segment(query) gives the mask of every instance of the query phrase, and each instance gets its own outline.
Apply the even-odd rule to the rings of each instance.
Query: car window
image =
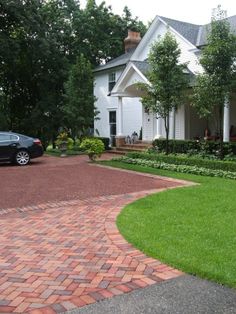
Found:
[[[15,135],[10,135],[10,140],[15,141],[19,139],[19,137]]]
[[[2,133],[2,135],[0,132],[0,141],[10,141],[11,139],[11,135]]]

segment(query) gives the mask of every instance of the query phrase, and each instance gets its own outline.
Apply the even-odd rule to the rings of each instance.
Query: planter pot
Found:
[[[64,141],[60,143],[59,148],[61,152],[61,157],[65,157],[66,155],[67,147],[67,143],[68,142]]]

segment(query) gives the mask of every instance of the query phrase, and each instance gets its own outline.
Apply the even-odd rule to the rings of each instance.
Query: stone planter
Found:
[[[67,146],[67,141],[63,141],[59,144],[59,148],[61,152],[61,157],[65,157],[66,156]]]

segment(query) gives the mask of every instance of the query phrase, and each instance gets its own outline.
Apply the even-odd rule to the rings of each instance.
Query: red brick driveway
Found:
[[[144,255],[126,242],[119,233],[115,224],[116,217],[124,205],[152,192],[165,188],[183,185],[183,182],[174,181],[115,170],[107,169],[87,164],[85,157],[75,157],[64,159],[45,157],[29,166],[25,167],[0,166],[0,189],[1,193],[0,202],[1,213],[0,224],[0,313],[58,313],[95,302],[102,299],[134,290],[161,281],[179,276],[180,272]]]

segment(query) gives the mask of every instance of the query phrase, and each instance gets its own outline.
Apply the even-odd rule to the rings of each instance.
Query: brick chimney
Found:
[[[141,37],[139,32],[135,32],[135,31],[128,30],[128,35],[125,39],[124,41],[125,51],[126,53],[133,49],[134,48],[136,48],[141,40]]]

